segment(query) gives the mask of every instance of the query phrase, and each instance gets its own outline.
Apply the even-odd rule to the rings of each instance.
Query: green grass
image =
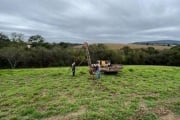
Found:
[[[124,66],[123,71],[116,75],[102,75],[101,80],[90,80],[87,67],[77,67],[77,73],[75,77],[71,77],[70,69],[66,67],[38,69],[26,69],[4,70],[0,70],[0,119],[22,120],[37,119],[61,119],[96,120],[125,120],[129,119],[136,120],[159,120],[162,114],[156,110],[162,108],[172,112],[178,116],[180,115],[180,67],[154,66]]]

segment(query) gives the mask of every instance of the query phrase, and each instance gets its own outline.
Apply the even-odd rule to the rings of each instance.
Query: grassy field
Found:
[[[126,46],[127,46],[133,49],[146,48],[150,47],[154,47],[156,49],[161,50],[166,49],[170,49],[171,47],[172,46],[167,46],[153,45],[144,45],[130,44],[120,44],[106,43],[108,44],[103,44],[105,45],[110,49],[120,49]]]
[[[158,50],[170,49],[171,47],[172,46],[167,46],[153,45],[144,45],[130,44],[125,44],[115,43],[117,44],[113,43],[115,44],[111,43],[104,43],[106,44],[102,43],[106,46],[108,47],[106,48],[113,49],[114,50],[123,48],[123,47],[127,46],[133,49],[145,48],[152,47]],[[82,48],[82,45],[77,45],[79,46],[75,46],[75,48]]]
[[[77,67],[77,73],[75,77],[71,77],[70,69],[66,67],[38,69],[26,69],[4,70],[0,70],[0,120],[31,120],[35,119],[52,120],[124,120],[179,120],[180,118],[180,67],[154,66],[124,66],[123,71],[116,75],[102,75],[101,80],[91,80],[87,72],[88,68],[86,67]]]

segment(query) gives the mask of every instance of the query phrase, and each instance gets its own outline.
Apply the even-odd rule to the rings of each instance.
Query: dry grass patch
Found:
[[[84,106],[81,106],[79,110],[74,112],[69,113],[65,115],[58,115],[52,116],[48,118],[42,119],[45,120],[73,120],[71,119],[76,120],[78,120],[79,116],[85,114],[87,110]]]
[[[170,46],[166,46],[154,45],[143,45],[129,44],[117,44],[119,43],[115,44],[111,43],[105,43],[107,44],[103,44],[106,45],[108,48],[113,49],[120,49],[126,46],[127,46],[133,49],[143,48],[154,47],[156,49],[161,50],[166,49],[170,49],[171,47]]]

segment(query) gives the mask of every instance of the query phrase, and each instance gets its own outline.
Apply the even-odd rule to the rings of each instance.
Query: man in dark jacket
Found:
[[[72,76],[75,76],[75,71],[76,63],[74,61],[72,64]]]

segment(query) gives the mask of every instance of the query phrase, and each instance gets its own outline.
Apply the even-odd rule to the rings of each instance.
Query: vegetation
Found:
[[[29,36],[28,43],[26,43],[22,34],[12,33],[11,38],[4,34],[0,32],[0,68],[19,68],[46,67],[63,66],[67,66],[71,65],[74,60],[80,65],[87,65],[86,57],[85,52],[83,48],[74,48],[73,46],[78,45],[76,44],[66,43],[62,42],[58,43],[51,43],[45,42],[45,40],[42,36],[38,35]],[[141,48],[133,49],[127,46],[120,49],[110,49],[106,46],[102,44],[95,44],[89,46],[91,57],[93,63],[100,59],[111,60],[112,63],[120,64],[135,65],[165,65],[180,66],[180,46],[176,46],[169,49],[160,50],[152,47],[145,48]],[[31,45],[31,48],[27,48],[27,44]]]
[[[107,46],[107,48],[115,50],[119,49],[123,49],[122,48],[127,46],[131,48],[132,49],[141,49],[142,48],[147,49],[148,47],[152,47],[158,50],[170,49],[172,46],[169,46],[165,45],[167,46],[161,45],[154,45],[140,44],[122,44],[118,43],[120,44],[116,43],[117,44],[109,43],[104,43],[105,46]]]
[[[167,117],[169,115],[173,115],[174,119],[179,119],[180,111],[180,73],[180,67],[151,66],[124,66],[123,71],[115,76],[108,76],[102,75],[101,80],[93,80],[89,79],[88,68],[86,67],[78,67],[76,76],[72,78],[70,69],[67,67],[38,69],[10,69],[0,70],[0,119],[19,120],[47,119],[50,120],[58,119],[92,120],[131,120],[158,120],[163,117]]]
[[[174,40],[158,40],[154,41],[148,41],[140,42],[136,42],[133,44],[147,45],[160,45],[167,46],[176,45],[180,45],[180,41]]]
[[[169,49],[156,49],[152,47],[144,48],[132,48],[125,46],[119,49],[110,49],[106,46],[102,44],[95,44],[89,46],[91,57],[93,63],[100,59],[104,59],[111,60],[111,63],[117,63],[131,65],[145,65],[143,66],[125,66],[122,72],[114,76],[108,76],[102,75],[101,80],[90,80],[87,67],[77,67],[76,77],[72,77],[70,68],[62,66],[68,66],[75,60],[78,66],[82,65],[87,65],[85,52],[83,48],[75,48],[76,44],[66,43],[62,42],[58,43],[49,43],[40,35],[36,35],[30,36],[27,43],[25,42],[23,34],[16,33],[12,33],[10,37],[0,32],[0,68],[20,68],[18,69],[0,69],[0,119],[20,120],[23,119],[46,119],[50,120],[59,119],[93,120],[91,119],[106,120],[158,120],[169,115],[175,119],[179,119],[180,113],[180,88],[180,67],[156,66],[144,66],[147,65],[165,65],[180,66],[180,46],[176,46]],[[61,68],[46,68],[42,69],[42,67],[56,67],[61,65]],[[41,67],[41,69],[35,69],[35,67]],[[28,49],[27,44],[31,46]]]

